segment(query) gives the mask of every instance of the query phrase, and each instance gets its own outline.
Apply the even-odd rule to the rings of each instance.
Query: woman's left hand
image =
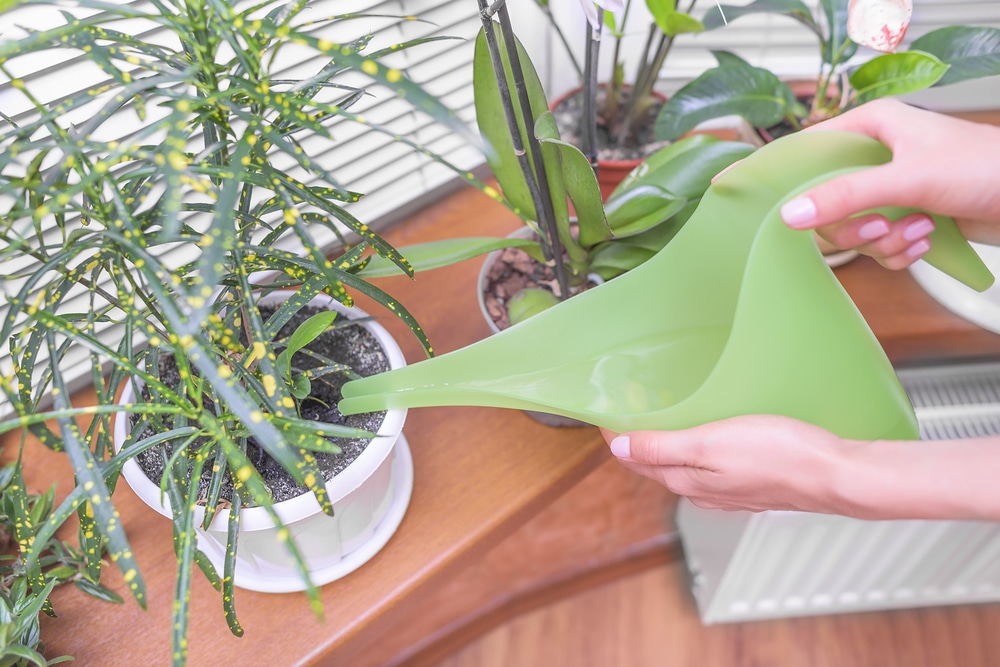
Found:
[[[732,418],[685,430],[673,431],[639,431],[620,436],[604,429],[603,434],[622,463],[634,471],[659,482],[678,495],[686,496],[699,507],[732,510],[797,510],[826,513],[851,514],[857,513],[839,493],[837,479],[846,451],[863,444],[844,440],[821,428],[786,417],[766,415],[751,415]]]

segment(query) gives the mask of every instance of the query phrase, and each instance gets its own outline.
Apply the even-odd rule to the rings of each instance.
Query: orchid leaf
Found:
[[[583,247],[588,247],[608,238],[611,232],[606,220],[599,184],[593,168],[586,156],[574,145],[560,140],[554,116],[551,112],[547,111],[538,116],[534,130],[539,141],[556,149],[561,167],[561,176],[564,187],[575,209],[579,227],[579,242]]]
[[[475,43],[473,75],[474,98],[479,129],[486,142],[486,159],[506,199],[510,201],[515,211],[537,221],[538,217],[515,150],[488,47],[485,30],[480,30]],[[518,41],[516,45],[532,116],[537,117],[548,110],[548,104],[539,78],[524,47]],[[568,207],[560,179],[550,179],[549,187],[556,220],[568,223]],[[513,76],[501,33],[494,28],[494,33],[500,45],[502,66],[509,89],[514,90]],[[533,130],[533,124],[527,126],[520,107],[515,103],[513,110],[523,147],[528,145],[528,132]],[[545,174],[559,174],[559,164],[543,157]],[[529,150],[528,157],[533,173],[538,173]]]

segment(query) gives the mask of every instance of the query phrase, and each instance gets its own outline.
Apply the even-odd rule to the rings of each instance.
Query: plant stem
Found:
[[[603,13],[599,11],[597,27],[587,25],[586,56],[584,86],[584,121],[582,137],[583,152],[590,162],[595,174],[598,172],[596,116],[597,74],[601,32],[603,21]]]
[[[478,0],[482,24],[512,143],[535,209],[542,232],[541,244],[547,259],[553,261],[563,299],[568,296],[568,284],[562,259],[563,249],[556,226],[551,197],[538,143],[533,134],[534,117],[527,98],[525,82],[516,48],[516,43],[505,4],[501,3],[497,6],[489,6],[485,0]],[[533,170],[523,143],[509,86],[506,78],[492,15],[494,10],[498,15],[516,91],[521,110],[531,157],[537,167]]]
[[[542,10],[549,20],[551,26],[562,43],[571,62],[581,82],[584,78],[584,73],[579,63],[574,54],[568,41],[548,6],[543,6]]]

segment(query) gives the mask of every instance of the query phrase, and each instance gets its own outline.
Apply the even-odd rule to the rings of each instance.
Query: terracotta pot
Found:
[[[603,200],[606,200],[622,180],[636,167],[642,162],[642,158],[623,160],[598,160],[598,180]],[[576,87],[555,99],[549,106],[550,110],[554,111],[567,100],[580,93],[583,87]],[[660,102],[660,106],[666,103],[668,98],[661,93],[653,90],[652,95]],[[605,88],[607,84],[598,84],[601,89]]]

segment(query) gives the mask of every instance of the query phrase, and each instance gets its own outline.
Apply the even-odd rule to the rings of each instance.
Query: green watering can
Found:
[[[709,188],[693,216],[669,244],[645,264],[500,333],[456,351],[389,372],[346,383],[339,407],[346,414],[395,408],[454,405],[518,408],[567,416],[619,432],[644,429],[680,429],[739,415],[759,413],[784,415],[815,424],[841,436],[860,439],[916,439],[916,420],[911,406],[876,338],[821,256],[809,232],[791,230],[780,221],[779,208],[785,201],[821,182],[844,173],[885,163],[892,155],[883,144],[860,135],[832,131],[795,133],[761,148],[726,172]],[[986,290],[994,278],[949,218],[936,216],[927,261],[977,290]],[[882,209],[891,220],[911,210]]]

